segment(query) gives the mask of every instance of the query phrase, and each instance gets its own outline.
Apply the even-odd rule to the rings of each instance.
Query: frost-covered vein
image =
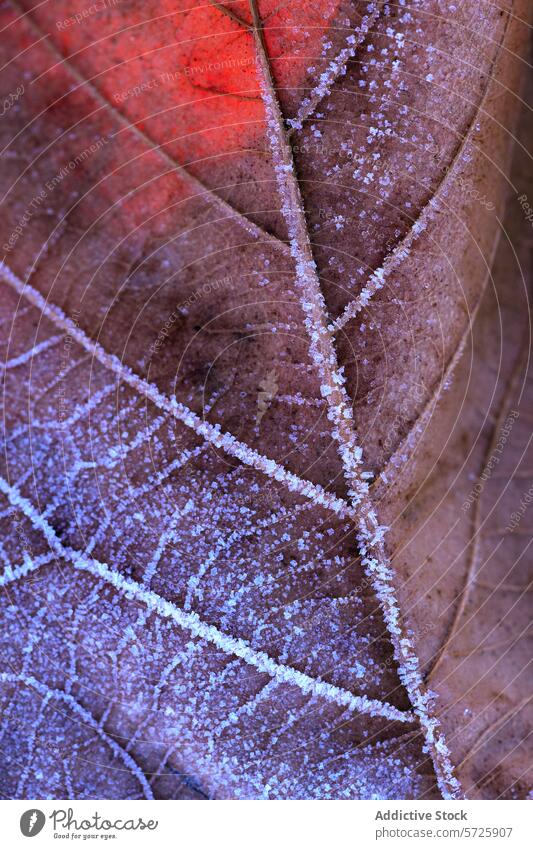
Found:
[[[370,275],[367,282],[357,297],[347,305],[341,316],[329,325],[330,330],[336,332],[340,330],[363,310],[368,304],[377,291],[383,288],[388,277],[409,254],[412,245],[423,231],[427,228],[432,212],[436,205],[436,200],[432,197],[428,202],[421,215],[411,226],[408,232],[403,238],[385,258],[381,266],[373,271]]]
[[[5,316],[0,319],[0,327],[2,327],[9,323],[12,325],[15,317],[8,312]],[[16,318],[20,321],[32,308],[28,305],[27,305],[16,312]]]
[[[373,742],[373,737],[363,743],[362,742],[352,747],[347,749],[340,754],[336,754],[331,757],[325,758],[321,763],[322,768],[326,767],[340,760],[347,760],[356,755],[363,757],[368,754],[375,754],[375,746]],[[403,732],[389,739],[378,741],[379,748],[384,749],[395,747],[397,752],[410,741],[423,733],[418,728],[408,732]]]
[[[22,579],[31,573],[39,571],[42,567],[54,561],[55,555],[49,553],[35,557],[30,557],[26,551],[22,563],[19,565],[13,566],[9,564],[5,566],[4,571],[0,576],[0,588],[4,588],[16,580]]]
[[[21,281],[4,262],[0,260],[0,278],[40,310],[48,319],[73,337],[75,341],[123,382],[148,399],[157,407],[180,421],[205,441],[285,486],[288,490],[312,501],[318,506],[331,510],[344,518],[352,514],[350,505],[342,499],[330,494],[322,487],[298,476],[276,462],[256,451],[221,429],[219,424],[210,424],[177,400],[166,396],[153,384],[140,377],[114,355],[108,353],[101,344],[92,340],[64,314],[60,308],[47,302],[38,291],[29,284]]]
[[[83,601],[78,606],[74,615],[71,631],[72,635],[68,648],[70,660],[69,669],[69,673],[65,687],[66,693],[71,693],[73,684],[77,681],[77,653],[76,648],[78,636],[82,628],[83,621],[87,614],[99,600],[99,590],[96,586]]]
[[[370,274],[368,281],[358,296],[346,306],[344,312],[331,325],[332,330],[339,331],[365,307],[376,292],[382,289],[391,273],[408,257],[413,244],[427,228],[434,214],[440,210],[440,197],[445,194],[455,179],[455,171],[475,133],[477,121],[482,111],[490,89],[496,64],[501,52],[511,18],[508,14],[501,38],[492,58],[480,98],[466,131],[462,136],[441,179],[416,219],[412,223],[408,231],[384,259],[381,265]]]
[[[111,658],[112,672],[116,692],[120,693],[119,668],[119,659],[121,654],[129,645],[137,640],[137,630],[144,628],[150,617],[151,613],[148,609],[143,609],[138,615],[134,623],[126,627],[123,635],[119,640],[113,651],[109,653]],[[110,699],[107,704],[99,722],[103,725],[106,723],[115,705],[114,701]]]
[[[209,741],[208,748],[211,753],[214,749],[215,739],[219,737],[229,728],[233,728],[241,716],[251,716],[254,712],[257,706],[265,700],[271,697],[281,683],[275,679],[271,679],[254,695],[233,711],[213,729],[213,734]]]
[[[205,443],[193,449],[183,451],[155,475],[149,475],[145,483],[135,488],[130,487],[128,491],[131,495],[130,501],[121,496],[120,503],[114,513],[109,512],[100,524],[97,532],[87,543],[86,550],[92,550],[97,543],[102,540],[105,533],[111,524],[131,508],[133,500],[139,500],[161,485],[169,476],[179,469],[184,467],[186,463],[202,454],[205,450]],[[71,487],[80,473],[87,470],[94,470],[101,466],[109,472],[124,461],[128,453],[138,447],[146,439],[150,438],[150,427],[136,436],[130,445],[110,448],[106,455],[90,461],[77,460],[70,468],[65,478],[65,485],[67,489]],[[60,492],[48,500],[43,515],[51,516],[64,500],[64,494]],[[18,482],[24,481],[32,475],[27,471]],[[158,417],[156,430],[162,423],[165,417]]]
[[[99,458],[95,458],[96,465],[100,465],[108,469],[112,469],[119,463],[129,454],[137,449],[145,446],[165,423],[167,420],[167,416],[159,416],[143,429],[139,430],[134,438],[130,443],[124,444],[123,442],[108,449],[105,455]]]
[[[300,291],[305,323],[310,339],[310,353],[320,378],[322,394],[329,406],[328,418],[332,424],[332,435],[338,445],[351,500],[357,512],[358,541],[363,565],[371,579],[392,640],[399,676],[407,691],[423,729],[427,746],[431,753],[440,789],[446,798],[457,798],[461,792],[459,782],[454,776],[449,753],[438,719],[434,715],[431,695],[425,688],[413,642],[404,632],[394,587],[393,576],[384,547],[382,528],[368,495],[368,475],[361,469],[362,451],[356,439],[351,406],[329,328],[328,314],[311,248],[299,186],[266,51],[262,27],[256,0],[249,0],[253,21],[257,56],[266,115],[267,133],[270,140],[282,211],[288,229],[291,251],[296,267],[296,284]]]
[[[43,630],[42,621],[46,616],[46,608],[41,608],[31,623],[28,622],[28,638],[23,649],[23,660],[19,674],[29,674],[34,661],[33,654],[35,647],[41,642],[43,635]],[[16,688],[7,706],[2,712],[2,724],[0,730],[0,742],[4,739],[9,727],[9,721],[13,713],[16,709],[16,702],[17,692]],[[27,621],[29,617],[23,616]]]
[[[356,55],[357,49],[365,39],[380,16],[385,0],[379,0],[368,5],[368,12],[362,19],[359,27],[346,38],[346,44],[335,57],[330,60],[326,69],[320,76],[318,81],[308,96],[302,101],[295,117],[287,120],[286,124],[290,127],[289,136],[296,130],[302,129],[303,123],[313,115],[318,105],[329,95],[334,84],[342,76],[346,74],[348,63]]]
[[[0,372],[6,372],[19,366],[24,364],[41,353],[57,345],[63,338],[60,334],[49,338],[34,346],[23,353],[6,361],[3,363],[0,362]]]
[[[163,145],[158,144],[137,124],[130,122],[127,117],[108,100],[91,80],[87,80],[70,59],[62,54],[55,46],[49,36],[42,31],[37,23],[28,12],[24,10],[16,0],[10,0],[12,6],[16,8],[23,17],[26,24],[37,34],[46,39],[45,43],[48,50],[55,56],[62,67],[66,68],[77,81],[80,88],[85,88],[104,110],[109,113],[125,128],[136,136],[147,147],[160,156],[162,160],[174,170],[178,172],[185,182],[197,195],[202,196],[206,195],[220,210],[223,214],[234,220],[247,232],[256,239],[266,240],[280,251],[286,254],[288,250],[286,244],[278,238],[262,228],[226,201],[219,195],[191,173],[186,166],[181,164],[165,150]]]
[[[43,697],[39,706],[39,711],[37,717],[34,721],[27,739],[26,748],[27,753],[25,765],[20,774],[15,793],[15,798],[23,798],[24,789],[30,772],[36,742],[40,727],[44,719],[46,709],[51,699],[51,693],[48,691],[43,694]]]
[[[151,559],[144,570],[143,579],[143,583],[145,587],[150,588],[152,580],[156,572],[159,563],[164,551],[168,545],[170,545],[175,538],[176,526],[179,519],[184,517],[194,509],[194,503],[190,498],[183,508],[175,509],[172,514],[166,528],[161,535],[154,553]]]
[[[320,408],[325,404],[324,399],[320,398],[304,398],[301,394],[293,395],[281,395],[277,394],[275,399],[277,404],[285,404],[288,406],[302,406],[315,408],[316,407]]]
[[[21,683],[41,694],[48,704],[53,698],[62,702],[68,706],[82,723],[96,732],[98,736],[126,766],[139,782],[147,799],[154,799],[153,794],[145,775],[134,760],[114,739],[104,732],[91,714],[75,699],[71,695],[59,690],[55,690],[48,687],[30,675],[7,673],[0,673],[0,682],[11,683]]]
[[[260,532],[274,526],[280,522],[281,516],[285,518],[296,515],[312,506],[308,503],[297,505],[290,510],[282,509],[265,519],[261,519],[253,526],[245,526],[241,528],[234,529],[227,537],[223,537],[209,553],[199,566],[197,571],[188,580],[184,609],[190,609],[194,598],[203,579],[208,571],[222,553],[228,553],[235,544],[244,538],[255,535]]]
[[[83,365],[88,358],[84,356],[79,360],[74,360],[68,364],[65,368],[53,377],[49,382],[44,384],[38,389],[34,387],[36,391],[32,392],[32,404],[35,406],[44,398],[51,395],[54,389],[65,381],[69,374],[81,365]],[[6,437],[6,444],[12,443],[22,434],[28,433],[28,425],[25,423],[12,429]],[[33,309],[29,304],[27,310]],[[20,316],[22,309],[16,314]]]
[[[129,498],[122,496],[119,505],[114,512],[108,511],[96,532],[88,540],[84,550],[88,553],[92,552],[95,548],[104,538],[110,527],[113,537],[121,539],[123,534],[115,530],[115,526],[121,517],[132,512],[132,505],[140,501],[147,495],[159,487],[175,471],[184,467],[189,460],[200,455],[206,449],[204,444],[192,450],[186,450],[180,454],[163,469],[145,483],[133,490]],[[49,510],[48,505],[45,509],[43,516],[52,515],[55,509],[61,502],[61,497],[54,502],[54,510]],[[174,493],[170,492],[171,498]]]
[[[365,39],[380,16],[385,0],[379,0],[368,4],[368,14],[363,16],[358,27],[345,39],[346,43],[333,58],[329,60],[326,70],[322,73],[308,96],[302,100],[295,117],[287,120],[287,124],[290,128],[289,136],[296,130],[301,129],[304,122],[313,115],[317,107],[330,93],[333,86],[338,79],[346,73],[349,60],[354,59],[357,49]],[[251,26],[230,9],[215,0],[209,0],[210,4],[248,32],[254,32]]]
[[[387,703],[355,695],[330,683],[309,676],[283,664],[278,663],[264,652],[253,649],[246,640],[233,637],[206,623],[195,612],[187,612],[131,579],[125,577],[102,562],[63,544],[52,527],[26,498],[0,476],[0,491],[4,493],[12,505],[20,510],[44,536],[52,550],[60,557],[70,561],[75,568],[88,573],[112,586],[127,599],[134,599],[145,605],[150,612],[157,613],[160,617],[170,619],[196,637],[213,645],[228,655],[235,655],[260,671],[279,681],[298,687],[304,694],[323,698],[358,712],[404,722],[411,722],[414,718],[411,713],[401,711]],[[15,573],[12,580],[19,579]]]
[[[327,308],[323,297],[307,231],[307,226],[292,156],[265,49],[261,24],[254,0],[250,0],[255,29],[258,63],[261,72],[263,98],[265,106],[268,138],[271,144],[278,188],[281,199],[281,209],[288,228],[291,252],[296,266],[296,281],[305,318],[305,324],[310,337],[310,354],[319,374],[321,383],[321,394],[329,406],[328,418],[334,425],[333,435],[339,446],[346,470],[351,474],[361,462],[361,448],[357,445],[351,424],[352,418],[351,405],[346,392],[342,371],[338,366],[332,339],[327,327]],[[356,488],[352,487],[349,493],[352,500],[358,503],[369,485],[358,480]]]
[[[139,723],[135,731],[132,735],[126,747],[126,751],[131,751],[143,730],[147,727],[151,714],[155,715],[158,711],[161,695],[164,688],[168,683],[170,677],[174,670],[183,663],[184,655],[188,658],[189,663],[192,662],[191,654],[199,649],[198,644],[185,652],[176,654],[164,668],[155,687],[153,692],[151,706],[146,717]]]
[[[62,420],[54,419],[44,423],[37,419],[32,419],[31,424],[31,428],[35,430],[38,429],[49,431],[54,430],[67,430],[73,425],[82,420],[99,406],[101,402],[116,391],[116,385],[110,384],[93,393],[87,402],[78,406],[69,418]]]

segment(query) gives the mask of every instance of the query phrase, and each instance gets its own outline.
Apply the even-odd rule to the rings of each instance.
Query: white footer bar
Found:
[[[3,845],[43,847],[79,844],[87,846],[146,847],[174,846],[178,848],[253,849],[322,849],[358,847],[446,847],[524,847],[531,844],[531,803],[515,801],[431,802],[335,801],[217,801],[212,803],[196,801],[36,801],[0,801]]]

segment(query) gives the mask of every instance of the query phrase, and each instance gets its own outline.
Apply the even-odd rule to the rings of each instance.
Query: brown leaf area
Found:
[[[431,622],[431,631],[417,641],[427,683],[439,694],[439,712],[450,729],[448,740],[466,796],[472,798],[523,798],[531,787],[530,733],[531,725],[531,535],[527,513],[531,497],[531,336],[529,300],[531,279],[532,235],[523,225],[523,211],[514,194],[509,197],[500,243],[469,339],[450,386],[438,400],[424,433],[409,448],[394,472],[403,481],[402,496],[397,498],[397,485],[383,487],[384,511],[395,528],[393,558],[400,601],[406,620],[417,630],[422,622]],[[531,179],[525,149],[518,150],[510,177],[511,184],[530,191]],[[524,114],[518,138],[530,137],[530,117]]]
[[[424,0],[396,4],[323,0],[314,4],[165,2],[85,4],[8,0],[0,10],[2,45],[0,334],[3,416],[0,482],[2,667],[1,792],[5,798],[383,798],[525,798],[531,793],[531,615],[532,389],[530,322],[533,184],[528,49],[532,13],[526,0],[448,4]]]

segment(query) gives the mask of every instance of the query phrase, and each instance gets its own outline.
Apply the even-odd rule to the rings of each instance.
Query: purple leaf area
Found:
[[[0,324],[2,396],[2,467],[0,471],[1,795],[13,799],[402,799],[525,798],[531,793],[530,692],[531,392],[529,294],[533,248],[528,209],[533,197],[526,57],[532,13],[527,2],[317,0],[314,4],[248,0],[199,4],[151,0],[104,5],[7,0],[0,10],[2,45]]]

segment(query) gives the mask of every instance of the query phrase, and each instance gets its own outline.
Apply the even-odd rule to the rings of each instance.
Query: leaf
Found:
[[[427,682],[439,694],[438,713],[453,731],[447,737],[464,793],[470,798],[526,797],[531,787],[530,743],[531,695],[528,681],[530,660],[531,536],[527,512],[532,475],[530,326],[531,234],[524,225],[523,212],[514,194],[510,198],[501,244],[474,324],[472,336],[455,373],[452,385],[442,394],[424,432],[412,449],[418,461],[398,470],[407,492],[402,504],[383,489],[382,496],[397,531],[396,556],[393,560],[402,610],[413,623],[432,621],[432,630],[417,643]],[[527,170],[528,155],[521,149],[510,177],[511,186],[521,185]],[[519,135],[525,140],[531,131],[529,114]],[[403,534],[409,525],[409,539]]]
[[[52,6],[11,1],[3,7],[2,207],[3,467],[1,474],[3,667],[1,677],[3,796],[18,798],[410,798],[527,796],[526,711],[527,509],[498,545],[493,540],[528,480],[527,357],[527,290],[516,291],[529,249],[521,246],[510,275],[501,252],[490,275],[506,186],[517,191],[517,177],[506,178],[527,35],[527,4],[464,3],[452,12],[429,0],[398,4],[332,1],[284,6],[269,2],[108,4],[103,10],[58,2]],[[471,509],[460,506],[495,450],[510,409],[516,411],[505,454]],[[514,198],[509,209],[523,230],[523,211]]]

